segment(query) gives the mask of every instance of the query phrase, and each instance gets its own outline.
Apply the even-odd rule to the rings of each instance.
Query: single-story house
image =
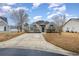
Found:
[[[0,32],[5,31],[9,31],[9,26],[8,25],[7,18],[2,16],[0,16]]]
[[[56,30],[54,25],[56,25],[52,22],[50,22],[41,20],[36,22],[35,22],[30,25],[30,31],[33,32],[55,32]]]

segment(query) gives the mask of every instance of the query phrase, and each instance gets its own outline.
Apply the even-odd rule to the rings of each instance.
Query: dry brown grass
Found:
[[[12,38],[20,35],[24,33],[23,32],[17,33],[19,32],[3,32],[5,33],[0,33],[0,42],[8,40]]]
[[[67,50],[79,53],[79,33],[62,33],[62,35],[60,35],[57,33],[47,33],[45,34],[44,35],[44,36],[48,42],[49,42],[55,45]]]

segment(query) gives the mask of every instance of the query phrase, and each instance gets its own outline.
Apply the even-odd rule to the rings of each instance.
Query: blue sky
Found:
[[[6,12],[7,10],[12,9],[16,9],[21,7],[26,9],[28,11],[26,11],[29,16],[30,21],[29,19],[30,24],[32,22],[34,22],[40,20],[44,20],[51,21],[51,17],[54,17],[52,16],[59,13],[63,13],[63,11],[66,15],[66,16],[71,18],[74,17],[79,17],[79,3],[16,3],[10,4],[6,3],[8,4],[0,4],[0,15],[3,15],[7,17],[8,19],[9,24],[14,24],[12,20],[11,18],[10,20],[9,14]],[[9,12],[10,11],[8,11],[8,12]]]

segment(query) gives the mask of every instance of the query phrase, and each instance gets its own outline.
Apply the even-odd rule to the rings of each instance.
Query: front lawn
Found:
[[[46,40],[47,41],[55,45],[67,50],[79,53],[79,33],[62,33],[62,35],[60,35],[57,33],[47,33],[45,34],[44,35],[44,36]]]
[[[8,40],[12,38],[20,35],[24,33],[22,32],[17,33],[19,32],[1,32],[0,35],[0,42]]]

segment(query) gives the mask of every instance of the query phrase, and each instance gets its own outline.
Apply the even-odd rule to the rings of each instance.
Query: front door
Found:
[[[41,25],[41,31],[44,32],[45,30],[45,25]]]
[[[6,31],[6,25],[4,28],[4,31]]]

